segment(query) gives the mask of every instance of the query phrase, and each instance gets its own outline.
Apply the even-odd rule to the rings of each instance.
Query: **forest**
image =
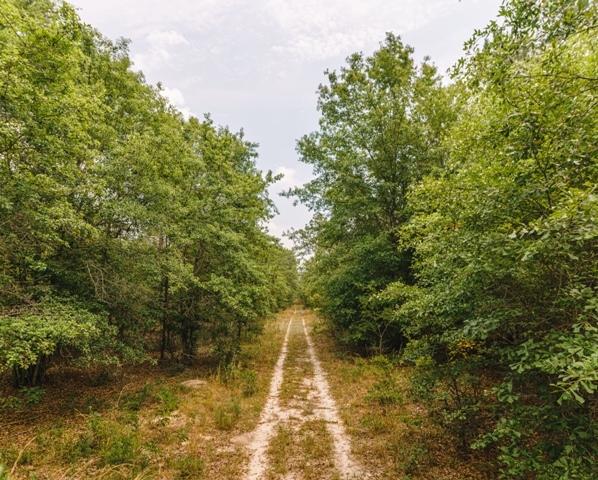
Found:
[[[147,360],[152,336],[160,337],[160,358],[178,352],[191,357],[200,343],[214,342],[224,357],[234,357],[242,333],[259,327],[259,319],[291,302],[296,270],[294,256],[264,231],[263,224],[276,210],[266,191],[275,179],[271,173],[263,174],[255,168],[256,146],[239,134],[214,125],[210,117],[186,119],[153,87],[131,70],[126,41],[112,42],[82,22],[68,3],[2,1],[1,97],[0,232],[0,366],[12,371],[15,386],[35,387],[43,381],[45,372],[56,356],[74,358],[79,364],[111,366]]]
[[[596,478],[598,446],[598,165],[596,161],[598,132],[598,13],[595,1],[542,1],[512,0],[503,3],[498,20],[476,32],[466,46],[466,55],[452,70],[452,82],[444,83],[429,59],[416,66],[412,49],[391,33],[373,55],[353,54],[339,72],[328,72],[327,82],[319,87],[320,128],[297,142],[301,160],[312,165],[317,178],[303,187],[287,192],[315,211],[311,224],[294,234],[305,251],[311,253],[302,277],[301,298],[327,319],[337,336],[354,350],[379,354],[398,353],[400,363],[414,366],[410,382],[418,397],[426,400],[430,414],[467,449],[488,451],[501,466],[501,478]]]
[[[81,20],[72,5],[45,0],[0,0],[0,419],[14,425],[42,407],[62,376],[85,375],[90,385],[108,385],[116,403],[109,408],[82,394],[60,404],[73,415],[73,430],[44,424],[30,443],[0,441],[0,478],[73,478],[78,460],[89,459],[92,470],[76,470],[78,478],[239,478],[245,453],[225,446],[256,427],[281,345],[296,370],[303,368],[291,355],[313,349],[304,318],[305,341],[292,327],[293,318],[303,312],[327,369],[341,373],[329,376],[333,395],[342,397],[340,416],[357,439],[353,449],[364,466],[370,454],[361,443],[406,429],[415,435],[417,447],[387,443],[385,452],[393,466],[372,467],[373,478],[414,478],[595,479],[598,473],[598,4],[593,0],[504,0],[497,19],[471,35],[463,56],[444,79],[428,56],[418,65],[414,50],[397,35],[388,32],[372,54],[352,53],[340,70],[327,70],[318,91],[319,128],[296,141],[299,159],[313,168],[313,180],[283,193],[314,213],[307,227],[291,232],[295,252],[267,233],[266,224],[278,211],[267,189],[282,177],[257,169],[257,145],[211,119],[185,118],[162,93],[132,69],[127,40],[112,41]],[[291,443],[280,426],[269,458],[276,471],[266,478],[284,478]],[[480,469],[446,474],[430,473],[447,456]],[[200,376],[211,389],[201,401],[179,382]],[[326,475],[304,463],[301,478],[341,478]],[[124,373],[147,372],[128,393]],[[189,444],[207,453],[183,453],[172,445]],[[189,425],[166,433],[179,414]],[[308,430],[302,438],[324,438],[312,424]],[[55,464],[55,477],[33,476]],[[415,414],[397,413],[416,403]]]

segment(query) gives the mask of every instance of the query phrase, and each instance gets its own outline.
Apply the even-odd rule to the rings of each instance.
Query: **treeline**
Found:
[[[235,357],[242,334],[259,329],[260,319],[288,304],[294,295],[296,266],[293,254],[265,232],[264,225],[276,210],[266,191],[275,178],[256,169],[256,146],[226,128],[216,127],[210,118],[186,120],[162,95],[159,88],[147,85],[142,74],[132,72],[126,41],[111,42],[81,20],[71,6],[44,0],[0,0],[0,371],[12,370],[17,386],[34,386],[43,380],[49,363],[57,356],[76,360],[81,365],[112,365],[145,360],[151,350],[190,359],[200,344],[215,347],[225,362]]]
[[[341,338],[355,349],[385,353],[399,352],[402,361],[413,366],[412,391],[428,403],[429,416],[451,433],[463,449],[479,449],[496,459],[502,478],[583,479],[598,478],[598,115],[598,9],[595,1],[549,0],[505,0],[497,19],[466,43],[466,56],[452,69],[453,81],[446,87],[428,60],[416,67],[411,49],[390,33],[373,56],[352,55],[340,72],[328,72],[328,82],[319,88],[320,130],[301,139],[297,147],[303,161],[314,165],[315,180],[291,192],[317,212],[310,226],[294,235],[313,256],[307,260],[301,286],[305,303],[317,307]]]

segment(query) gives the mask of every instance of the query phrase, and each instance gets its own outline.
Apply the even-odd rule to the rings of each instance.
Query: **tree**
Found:
[[[47,1],[1,0],[0,42],[0,266],[0,370],[12,369],[16,385],[34,385],[42,381],[54,354],[60,351],[83,363],[117,364],[146,360],[160,330],[162,355],[179,347],[187,358],[194,355],[199,338],[220,346],[226,362],[231,360],[243,332],[259,329],[261,319],[289,302],[295,274],[289,252],[265,232],[263,224],[275,211],[266,189],[277,178],[255,167],[256,147],[236,133],[215,126],[211,120],[184,119],[157,88],[146,84],[142,74],[131,71],[127,41],[110,42],[80,20],[71,6]]]
[[[300,138],[297,148],[303,162],[312,164],[317,178],[301,188],[290,191],[287,195],[294,195],[317,214],[308,228],[294,235],[316,256],[308,265],[312,273],[305,277],[314,281],[319,294],[318,306],[347,339],[366,345],[374,340],[377,345],[384,343],[379,333],[384,330],[390,343],[396,347],[401,340],[400,332],[380,328],[380,323],[385,321],[369,299],[394,281],[411,282],[410,251],[398,249],[397,229],[410,217],[407,195],[410,185],[434,166],[442,163],[444,155],[440,142],[444,130],[453,118],[450,92],[442,87],[435,68],[427,60],[417,68],[412,58],[412,49],[402,43],[399,37],[388,33],[385,40],[370,58],[358,53],[351,55],[340,72],[327,72],[328,84],[319,86],[318,107],[321,111],[320,130]]]
[[[598,430],[593,414],[597,404],[596,347],[597,317],[597,172],[595,163],[597,51],[595,30],[598,16],[594,2],[536,1],[506,1],[501,11],[502,22],[494,22],[470,42],[471,55],[461,63],[458,78],[464,105],[463,114],[447,138],[450,154],[442,173],[427,177],[409,196],[416,213],[401,235],[414,249],[418,294],[405,302],[398,302],[397,321],[402,321],[411,340],[406,356],[434,373],[450,394],[438,403],[444,423],[459,430],[464,447],[497,447],[505,478],[595,478]],[[488,388],[486,397],[481,394],[483,383]]]

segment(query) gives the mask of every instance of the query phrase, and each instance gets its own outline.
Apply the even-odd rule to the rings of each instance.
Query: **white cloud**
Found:
[[[179,32],[172,30],[157,30],[149,33],[145,38],[149,46],[148,50],[142,53],[133,56],[132,60],[137,68],[145,72],[162,69],[169,66],[173,57],[171,49],[183,45],[189,45],[188,40]]]
[[[152,47],[157,48],[163,48],[167,46],[174,46],[186,44],[189,44],[188,40],[180,33],[176,31],[172,30],[166,31],[155,31],[150,33],[146,38],[148,42]]]
[[[279,28],[281,42],[273,46],[272,50],[277,53],[290,55],[302,61],[321,61],[363,48],[379,41],[384,31],[392,31],[401,34],[413,31],[436,19],[455,6],[455,2],[451,0],[430,0],[426,2],[413,2],[409,0],[396,0],[392,3],[385,0],[329,0],[325,2],[318,0],[306,0],[299,2],[292,0],[267,0],[263,5],[263,13],[267,19],[265,24]]]
[[[275,184],[276,190],[279,191],[285,190],[285,189],[294,187],[300,182],[297,178],[297,173],[295,169],[283,166],[280,166],[275,169],[274,174],[282,174],[285,176]]]
[[[134,36],[145,35],[159,27],[167,26],[170,28],[199,30],[219,26],[239,0],[170,0],[166,2],[162,0],[102,0],[70,0],[75,5],[82,8],[82,17],[87,18],[101,19],[104,23],[109,23],[127,29],[119,35],[131,36],[134,32]]]
[[[185,118],[189,118],[191,116],[195,116],[186,103],[183,93],[178,88],[173,88],[163,87],[161,92],[162,96],[169,100],[170,103],[176,107],[182,113]]]

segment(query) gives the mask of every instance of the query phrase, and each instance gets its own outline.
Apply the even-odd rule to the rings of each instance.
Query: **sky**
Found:
[[[284,174],[284,178],[269,189],[280,213],[267,225],[271,234],[281,237],[285,230],[302,228],[312,216],[306,208],[278,195],[281,191],[311,180],[311,167],[301,163],[295,150],[296,140],[308,133],[318,129],[317,86],[325,81],[324,70],[340,70],[349,54],[360,51],[368,56],[376,50],[388,31],[400,35],[404,42],[414,47],[417,61],[428,55],[443,73],[461,57],[463,45],[476,28],[484,28],[496,15],[502,0],[126,0],[70,0],[83,20],[112,40],[123,37],[131,40],[130,53],[134,69],[142,71],[150,84],[161,83],[166,97],[186,115],[201,117],[208,112],[216,124],[228,126],[233,131],[244,130],[246,140],[259,143],[258,169]],[[289,239],[283,238],[284,245],[293,246]]]

